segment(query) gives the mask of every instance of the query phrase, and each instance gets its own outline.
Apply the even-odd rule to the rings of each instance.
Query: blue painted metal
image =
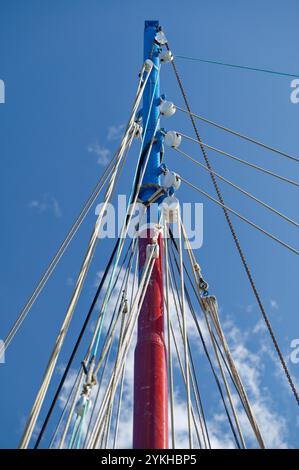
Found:
[[[143,104],[142,115],[144,126],[147,120],[151,101],[153,96],[153,103],[149,119],[147,130],[144,139],[144,149],[151,140],[156,125],[159,114],[160,94],[160,82],[159,77],[154,91],[154,87],[157,79],[158,69],[160,64],[159,53],[159,46],[153,42],[159,25],[159,21],[145,21],[144,40],[144,60],[148,59],[150,56],[154,66],[146,86],[143,97]],[[153,146],[144,175],[143,184],[153,183],[154,184],[160,184],[160,177],[159,173],[160,161],[160,155],[161,141],[162,137],[159,131],[160,126],[158,126],[157,136],[158,140]],[[155,189],[147,189],[142,191],[141,198],[146,201],[155,191]]]
[[[159,256],[155,261],[145,296],[140,311],[138,321],[137,343],[135,348],[134,371],[134,405],[133,428],[133,447],[144,449],[168,449],[168,398],[167,375],[167,358],[164,334],[163,247],[161,232],[158,239]],[[151,142],[159,114],[160,94],[158,67],[159,67],[159,48],[154,42],[158,26],[158,21],[146,21],[144,39],[144,60],[151,58],[155,66],[152,71],[146,86],[143,99],[143,126],[147,122],[148,114],[152,102],[153,104],[149,118],[147,131],[144,140],[144,148]],[[143,180],[143,184],[159,184],[161,171],[160,164],[161,134],[158,133],[158,142],[154,144],[148,161]],[[153,235],[148,222],[157,223],[158,219],[149,221],[150,209],[147,214],[147,226],[139,237],[139,274],[143,270],[147,254],[147,245],[153,243]],[[148,188],[143,191],[140,197],[145,201],[155,192],[156,188]]]

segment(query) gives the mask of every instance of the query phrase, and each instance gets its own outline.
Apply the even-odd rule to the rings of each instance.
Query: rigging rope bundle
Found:
[[[159,28],[148,58],[143,65],[127,126],[118,149],[32,294],[9,333],[5,342],[6,347],[11,342],[100,192],[106,184],[104,199],[90,238],[75,287],[24,431],[20,447],[28,448],[41,410],[97,245],[97,240],[107,206],[112,199],[134,137],[140,137],[141,142],[125,215],[120,232],[59,382],[40,430],[34,447],[39,448],[58,401],[71,374],[79,348],[86,339],[84,351],[65,403],[50,438],[49,447],[76,449],[117,448],[124,409],[123,400],[127,398],[128,359],[135,336],[137,323],[142,316],[143,304],[150,303],[146,297],[154,282],[156,264],[164,256],[164,275],[161,282],[161,319],[165,305],[166,336],[167,349],[163,350],[167,357],[165,372],[170,402],[170,432],[172,448],[176,448],[178,441],[176,433],[176,406],[182,395],[185,401],[185,435],[189,448],[212,448],[213,435],[205,401],[201,362],[206,359],[209,372],[217,388],[217,396],[235,447],[245,449],[248,445],[243,416],[252,431],[255,445],[265,449],[265,443],[246,392],[234,359],[234,350],[230,348],[221,324],[216,296],[212,295],[193,251],[181,218],[179,202],[174,195],[183,182],[221,207],[243,265],[287,379],[298,404],[298,393],[276,339],[230,217],[231,213],[294,253],[299,251],[257,225],[225,204],[218,182],[218,178],[297,228],[298,223],[215,171],[211,166],[206,150],[207,148],[290,184],[299,187],[298,183],[202,142],[194,119],[198,119],[294,161],[299,162],[298,158],[255,140],[191,112],[189,103],[171,51],[163,31]],[[153,148],[161,137],[177,152],[209,173],[216,192],[217,199],[166,167],[163,158],[164,154],[163,143],[156,156],[162,165],[154,170],[163,176],[161,184],[143,181]],[[160,63],[171,63],[187,109],[176,106],[161,97],[158,106],[155,100],[161,66],[155,66],[154,54],[160,54],[165,45],[167,52],[160,56]],[[172,212],[160,207],[145,252],[140,251],[141,221],[155,201],[175,201]],[[176,108],[189,116],[196,138],[177,132],[160,130],[160,117],[174,115]],[[180,149],[181,136],[200,145],[205,164],[201,163]],[[151,98],[147,107],[142,130],[138,110],[147,84],[151,86]],[[125,244],[136,206],[141,201],[142,208],[132,241]],[[155,188],[147,201],[142,201],[142,189]],[[203,354],[196,355],[197,351],[193,346],[194,336],[198,340]],[[92,331],[87,330],[93,314],[95,319]],[[178,229],[176,242],[170,225]],[[188,267],[184,260],[185,251],[189,261]],[[156,80],[149,78],[152,70]],[[148,129],[151,137],[146,140]]]
[[[290,387],[298,405],[299,405],[299,396],[297,390],[277,341],[269,319],[257,289],[243,251],[227,210],[225,206],[224,200],[215,176],[212,172],[212,168],[204,146],[200,137],[187,97],[174,60],[172,60],[171,64],[184,100],[186,107],[188,111],[191,123],[207,166],[211,170],[210,174],[213,185],[217,194],[218,200],[221,205],[227,222],[246,273],[266,325],[281,364]],[[166,47],[169,52],[171,50],[167,41]]]
[[[141,86],[141,76],[139,82],[138,89],[129,121],[118,152],[117,161],[110,180],[102,206],[92,233],[87,251],[84,258],[72,297],[54,347],[49,360],[43,379],[41,386],[35,401],[20,444],[20,448],[26,448],[29,442],[40,411],[61,349],[77,303],[92,259],[97,241],[98,234],[101,226],[104,213],[111,196],[113,190],[118,168],[122,160],[127,144],[130,139],[130,133],[134,127],[135,116],[141,100],[146,83],[152,68],[152,64],[147,63],[144,67],[147,73]]]
[[[299,223],[291,219],[282,213],[263,201],[234,183],[213,170],[212,173],[220,179],[236,189],[253,200],[282,218],[291,224],[298,228],[299,227]],[[209,172],[211,172],[206,166],[183,151],[178,148],[174,148],[174,150],[202,168]]]
[[[192,116],[202,121],[227,132],[240,138],[255,144],[261,147],[298,163],[299,162],[299,158],[261,142],[253,138],[240,133],[222,125],[197,114],[188,111],[176,105],[175,104],[175,108],[182,112]]]

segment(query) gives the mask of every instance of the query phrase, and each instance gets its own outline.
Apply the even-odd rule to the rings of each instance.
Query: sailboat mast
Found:
[[[146,260],[148,244],[151,245],[156,236],[159,252],[154,264],[147,290],[140,313],[138,324],[137,342],[135,351],[134,372],[134,410],[133,433],[133,447],[147,449],[164,449],[168,447],[168,403],[166,350],[164,338],[163,253],[162,234],[157,230],[158,218],[158,212],[155,216],[156,221],[150,220],[149,208],[147,214],[146,226],[141,230],[139,242],[139,273],[141,273]],[[144,149],[149,145],[156,130],[156,140],[152,148],[145,171],[139,198],[146,202],[157,189],[160,182],[159,170],[160,166],[161,135],[159,131],[159,110],[160,98],[159,67],[160,63],[159,54],[159,46],[154,42],[159,26],[159,21],[145,21],[144,38],[144,60],[151,59],[154,65],[144,92],[142,114],[143,126],[145,130]]]

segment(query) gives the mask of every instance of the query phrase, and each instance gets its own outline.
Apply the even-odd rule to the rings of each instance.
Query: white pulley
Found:
[[[169,101],[162,101],[159,108],[160,108],[160,113],[165,116],[169,117],[176,113],[176,109],[175,104]]]
[[[154,243],[152,244],[148,244],[146,247],[146,256],[149,257],[151,256],[153,260],[154,259],[158,259],[159,257],[159,252],[160,252],[158,243]]]
[[[173,61],[173,56],[172,52],[168,50],[164,54],[160,55],[160,61],[163,63],[165,63]]]
[[[76,412],[77,416],[78,416],[82,417],[87,406],[88,406],[90,399],[86,394],[85,394],[81,396],[77,404],[75,412]]]
[[[152,60],[148,59],[147,59],[144,64],[144,67],[146,72],[150,72],[152,69],[154,64],[153,64]]]
[[[143,127],[137,122],[135,122],[134,125],[134,137],[137,138],[141,138],[142,136],[143,131]]]
[[[168,188],[173,188],[174,190],[178,190],[181,184],[181,180],[179,176],[179,175],[172,171],[167,171],[162,177],[162,184],[165,188],[170,189]]]
[[[175,223],[179,220],[180,208],[179,202],[177,198],[174,196],[169,196],[164,199],[161,205],[162,205],[162,211],[164,219],[169,223]]]
[[[170,147],[176,148],[179,147],[179,146],[181,142],[181,135],[179,134],[175,131],[168,131],[165,136],[164,140],[166,145]]]
[[[166,44],[167,43],[167,39],[163,31],[158,31],[155,37],[155,42],[162,46]]]

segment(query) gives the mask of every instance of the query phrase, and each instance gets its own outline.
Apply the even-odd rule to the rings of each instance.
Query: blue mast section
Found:
[[[144,140],[144,149],[150,143],[156,126],[159,114],[160,94],[160,80],[158,76],[158,68],[160,64],[159,53],[159,47],[154,41],[159,25],[159,21],[145,21],[144,38],[144,60],[151,58],[154,65],[144,91],[143,99],[142,118],[144,128],[147,121],[150,107],[153,98],[153,103]],[[144,185],[151,184],[160,184],[160,178],[159,174],[161,141],[161,135],[159,131],[160,124],[157,129],[157,142],[153,145],[152,149],[145,172],[142,184]],[[145,201],[156,191],[155,187],[142,189],[140,197]]]

